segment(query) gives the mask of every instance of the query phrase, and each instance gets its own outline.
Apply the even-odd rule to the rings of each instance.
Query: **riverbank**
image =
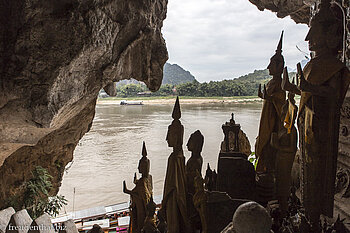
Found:
[[[260,102],[261,100],[258,96],[246,96],[224,97],[197,97],[179,96],[181,104],[196,104],[219,103],[243,103]],[[100,98],[97,100],[97,104],[120,104],[121,100],[134,101],[141,101],[145,104],[174,104],[176,97],[174,96],[170,96],[168,97],[130,97],[126,98],[114,97]]]

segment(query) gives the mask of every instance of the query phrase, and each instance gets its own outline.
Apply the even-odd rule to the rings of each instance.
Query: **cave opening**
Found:
[[[307,44],[304,40],[308,27],[304,24],[297,24],[290,18],[278,19],[275,14],[269,11],[258,12],[254,5],[245,1],[240,1],[233,3],[222,1],[217,2],[209,1],[198,9],[198,1],[182,2],[175,3],[170,2],[162,31],[166,41],[169,52],[168,66],[180,65],[189,70],[199,82],[208,82],[234,78],[250,73],[256,70],[265,70],[270,56],[274,52],[280,32],[284,29],[286,34],[284,41],[283,51],[287,64],[291,70],[296,70],[296,62],[304,60],[305,52],[308,53]],[[167,157],[170,153],[165,140],[167,126],[171,121],[171,110],[176,98],[144,101],[144,106],[118,106],[119,102],[125,99],[119,95],[114,104],[106,100],[98,101],[95,119],[91,131],[82,138],[75,151],[74,162],[65,176],[59,193],[66,196],[70,201],[66,208],[66,212],[73,211],[73,198],[76,210],[97,206],[98,203],[111,204],[127,201],[129,197],[122,193],[122,181],[126,180],[128,185],[132,186],[133,173],[137,171],[137,165],[140,158],[142,141],[145,141],[151,162],[151,173],[154,179],[154,192],[158,195],[162,194]],[[180,102],[184,101],[184,111],[188,111],[189,119],[185,119],[185,129],[184,146],[190,134],[197,129],[207,133],[203,151],[205,163],[210,162],[215,168],[222,138],[221,124],[228,119],[232,111],[243,112],[237,116],[245,127],[249,127],[249,137],[250,143],[253,148],[257,131],[261,104],[252,104],[248,107],[242,106],[237,109],[233,106],[222,107],[219,100],[220,108],[207,103],[214,100],[193,100],[192,110],[188,105],[189,100],[184,100],[180,98]],[[97,188],[102,191],[106,187],[113,187],[104,190],[105,194],[91,199],[91,195]],[[216,120],[210,115],[216,115],[211,108],[220,109],[220,120]],[[114,157],[131,159],[127,165]],[[132,83],[137,85],[137,80],[121,81],[123,85]],[[100,174],[93,177],[100,180],[95,182],[89,177],[91,173]],[[301,47],[304,53],[297,50],[296,46]],[[108,125],[109,132],[101,125]],[[186,30],[186,34],[180,33],[182,28]],[[202,121],[196,123],[196,116]],[[190,156],[185,148],[186,157]],[[79,179],[88,180],[80,183]],[[105,180],[104,175],[111,178]],[[240,6],[244,11],[237,10]],[[203,125],[209,125],[207,130]],[[246,14],[245,18],[238,17]],[[161,117],[160,122],[155,119]],[[268,27],[275,24],[274,28]],[[261,22],[260,26],[255,22]],[[199,116],[202,111],[203,117]]]
[[[278,4],[252,0],[253,5],[247,1],[185,1],[171,2],[160,0],[139,4],[128,2],[119,5],[114,1],[99,3],[92,1],[83,4],[78,0],[67,0],[56,4],[40,1],[36,3],[15,1],[1,3],[0,29],[2,36],[0,46],[1,77],[0,82],[0,208],[8,207],[10,198],[23,195],[23,183],[29,180],[35,167],[42,166],[53,176],[53,188],[50,194],[62,193],[70,200],[65,212],[121,202],[129,198],[122,191],[122,181],[127,179],[128,187],[132,185],[133,172],[137,172],[137,162],[141,155],[142,141],[145,141],[151,162],[151,173],[155,178],[155,194],[162,194],[166,162],[170,151],[165,141],[166,130],[171,121],[171,111],[174,98],[137,106],[122,106],[97,100],[97,95],[101,88],[111,86],[113,82],[133,77],[146,84],[152,92],[161,86],[163,66],[168,57],[165,41],[168,46],[170,63],[179,64],[193,73],[200,83],[235,78],[256,70],[265,69],[277,43],[277,39],[281,31],[285,30],[283,52],[288,67],[292,67],[308,53],[304,40],[307,29],[307,24],[313,9],[308,6],[320,1],[308,1],[309,5],[299,1],[285,1]],[[208,161],[215,166],[222,136],[220,125],[229,119],[231,112],[235,112],[238,121],[246,130],[252,146],[257,133],[260,105],[255,103],[245,104],[239,107],[223,103],[229,100],[219,98],[211,103],[196,102],[191,104],[183,97],[183,123],[185,127],[184,145],[192,132],[199,128],[205,133],[204,166]],[[348,142],[349,112],[349,93],[341,110],[340,131],[340,149],[338,163],[336,207],[341,214],[349,213],[349,146]],[[254,5],[260,10],[267,9],[277,13],[278,18],[290,15],[291,19],[279,19],[269,11],[258,12]],[[135,12],[131,17],[127,12]],[[304,25],[296,25],[293,21]]]

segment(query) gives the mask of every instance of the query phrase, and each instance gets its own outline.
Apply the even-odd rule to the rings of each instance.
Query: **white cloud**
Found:
[[[260,11],[247,0],[169,0],[167,18],[164,22],[163,32],[167,45],[169,53],[169,62],[178,64],[190,72],[201,82],[212,80],[218,80],[232,78],[254,71],[256,69],[263,69],[268,65],[270,57],[274,54],[279,38],[281,31],[285,30],[283,49],[283,53],[285,60],[287,66],[294,67],[296,63],[303,59],[304,55],[297,50],[295,45],[307,49],[306,42],[303,42],[308,29],[307,25],[297,25],[290,18],[280,19],[273,13],[269,11]]]

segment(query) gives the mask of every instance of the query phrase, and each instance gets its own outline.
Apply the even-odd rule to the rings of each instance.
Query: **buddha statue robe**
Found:
[[[185,158],[182,150],[177,151],[179,152],[174,152],[169,156],[168,161],[166,174],[164,188],[163,197],[162,208],[165,208],[166,214],[168,233],[187,233],[189,228],[188,224],[186,202],[186,185],[185,162]]]
[[[146,216],[146,206],[148,203],[152,194],[152,177],[153,176],[149,175],[146,177],[142,177],[139,179],[135,181],[136,186],[131,191],[131,220],[132,232],[139,233],[140,233],[144,223]]]
[[[299,136],[299,145],[301,149],[301,192],[302,202],[305,208],[307,217],[313,222],[318,222],[321,213],[332,218],[334,204],[335,182],[338,148],[340,109],[350,82],[349,70],[337,58],[330,56],[319,56],[312,59],[305,67],[303,72],[306,80],[316,87],[330,89],[333,94],[327,95],[318,95],[307,92],[302,92],[301,96],[298,119]]]
[[[287,100],[285,105],[283,107],[280,128],[277,134],[272,133],[271,144],[272,146],[277,149],[276,160],[275,172],[276,184],[276,195],[279,202],[281,213],[284,217],[287,213],[288,207],[288,198],[290,194],[291,182],[291,172],[295,156],[297,149],[297,130],[294,124],[297,113],[297,108],[293,101]]]
[[[267,95],[271,98],[267,99],[264,99],[261,115],[258,135],[255,146],[255,151],[257,158],[259,158],[257,166],[256,171],[261,173],[274,171],[275,167],[275,162],[276,150],[270,145],[271,135],[273,132],[277,133],[278,131],[280,122],[282,107],[285,103],[286,97],[285,91],[281,90],[281,79],[271,79],[267,84],[266,89]]]

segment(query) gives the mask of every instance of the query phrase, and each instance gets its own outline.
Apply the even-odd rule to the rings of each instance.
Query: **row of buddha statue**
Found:
[[[298,148],[300,152],[300,195],[307,220],[311,226],[311,232],[320,232],[319,222],[321,215],[333,217],[335,186],[337,163],[340,113],[340,109],[350,82],[350,76],[348,68],[338,58],[338,52],[342,44],[341,35],[341,24],[330,9],[330,1],[324,0],[320,4],[318,13],[312,18],[310,28],[305,40],[309,42],[309,49],[312,53],[312,57],[302,71],[300,62],[297,66],[297,81],[290,82],[287,70],[284,66],[284,59],[282,55],[282,35],[275,55],[271,57],[268,69],[272,78],[263,88],[259,87],[258,96],[263,99],[263,103],[258,136],[256,141],[255,150],[258,161],[256,169],[258,182],[256,187],[261,190],[275,186],[278,200],[282,211],[286,212],[291,178],[291,171],[295,155]],[[294,98],[295,94],[301,96],[299,107],[297,107]],[[294,125],[295,120],[297,123],[298,131]],[[299,137],[299,148],[296,147]]]
[[[179,100],[177,97],[172,114],[173,121],[168,128],[168,132],[166,138],[169,147],[173,148],[173,152],[169,155],[163,193],[162,207],[157,216],[159,222],[157,225],[155,214],[156,206],[153,201],[152,176],[149,174],[150,162],[147,156],[145,144],[143,142],[142,157],[139,162],[138,170],[143,175],[138,180],[135,173],[134,181],[135,187],[131,190],[127,189],[125,180],[123,184],[123,192],[131,196],[131,222],[130,226],[131,232],[139,233],[172,232],[195,232],[195,220],[191,221],[192,216],[201,218],[205,218],[197,212],[197,208],[201,214],[206,212],[205,207],[202,203],[205,202],[204,181],[201,175],[203,160],[201,153],[204,141],[204,137],[199,130],[195,131],[190,137],[187,144],[187,148],[192,154],[186,164],[182,146],[183,146],[183,140],[184,128],[180,121],[181,113]],[[201,224],[203,232],[207,232],[205,229],[205,224]]]
[[[283,31],[275,53],[271,58],[268,69],[272,78],[264,87],[259,86],[258,95],[263,101],[259,130],[255,146],[255,154],[258,160],[255,168],[247,159],[251,152],[249,141],[239,124],[235,122],[233,113],[230,120],[222,125],[224,137],[218,158],[217,172],[210,169],[209,164],[205,177],[201,174],[203,162],[201,154],[204,138],[199,129],[191,135],[186,146],[192,154],[186,164],[183,149],[184,128],[180,121],[181,115],[179,99],[176,100],[172,114],[173,122],[169,125],[166,139],[168,144],[173,150],[168,159],[161,208],[155,217],[156,206],[153,201],[152,177],[149,173],[150,163],[144,143],[138,169],[142,175],[140,179],[134,178],[135,188],[128,190],[124,181],[124,192],[131,196],[131,221],[130,228],[133,233],[152,233],[156,232],[183,233],[216,233],[225,228],[240,205],[254,201],[265,207],[273,200],[277,200],[282,217],[287,216],[291,186],[291,172],[296,153],[300,150],[300,195],[306,219],[310,226],[309,232],[321,232],[319,226],[320,214],[333,218],[333,212],[338,146],[340,109],[350,82],[350,72],[343,63],[338,60],[339,41],[335,34],[327,33],[339,30],[339,23],[330,10],[329,0],[323,0],[318,12],[313,18],[306,39],[309,43],[309,49],[315,54],[303,70],[297,65],[297,79],[290,82],[282,53]],[[295,95],[301,95],[300,103],[298,108],[295,99]],[[292,200],[297,199],[293,187]],[[248,209],[256,204],[247,204]],[[264,219],[261,225],[266,225]],[[249,223],[245,226],[255,225]]]

